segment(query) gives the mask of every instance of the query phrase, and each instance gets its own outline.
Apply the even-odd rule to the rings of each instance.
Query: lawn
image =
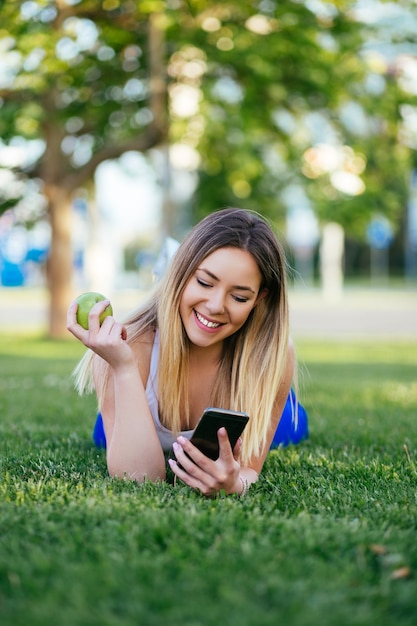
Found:
[[[95,407],[94,397],[78,398],[72,388],[70,373],[82,351],[74,341],[53,342],[34,335],[0,336],[0,625],[5,626],[212,626],[222,624],[229,626],[351,626],[416,625],[417,613],[417,343],[323,343],[303,341],[298,344],[303,402],[310,413],[310,440],[297,447],[282,448],[270,454],[258,484],[242,499],[228,496],[209,501],[183,487],[152,483],[139,487],[128,481],[108,479],[103,454],[94,448],[90,439]]]

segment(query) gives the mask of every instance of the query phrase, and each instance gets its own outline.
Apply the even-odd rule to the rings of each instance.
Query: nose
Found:
[[[213,289],[210,294],[210,296],[207,301],[206,304],[208,312],[212,315],[218,315],[224,313],[225,307],[225,295],[221,290]]]

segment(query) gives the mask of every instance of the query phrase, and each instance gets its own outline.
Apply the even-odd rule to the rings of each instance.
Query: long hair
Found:
[[[146,305],[127,321],[128,341],[135,342],[145,330],[152,328],[159,330],[158,393],[160,419],[165,426],[176,432],[189,425],[188,382],[189,354],[190,344],[179,312],[182,295],[186,286],[203,259],[218,249],[226,247],[242,249],[250,253],[257,263],[262,277],[260,290],[266,290],[266,295],[255,306],[242,328],[224,341],[222,354],[210,402],[212,406],[245,411],[251,416],[243,437],[241,458],[244,465],[254,455],[259,455],[265,444],[277,394],[282,383],[286,366],[289,337],[289,321],[284,250],[267,222],[255,212],[240,209],[228,208],[210,214],[191,230],[178,249],[165,275]],[[79,392],[92,388],[87,372],[92,358],[87,356],[80,364],[76,373]],[[103,380],[96,392],[100,403],[104,390],[108,367],[103,366]]]

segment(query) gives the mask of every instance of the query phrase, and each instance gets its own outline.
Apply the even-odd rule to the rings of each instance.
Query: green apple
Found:
[[[77,321],[84,329],[88,330],[88,319],[89,313],[92,307],[98,302],[106,300],[105,296],[99,293],[95,292],[88,292],[80,295],[74,300],[78,303],[77,316]],[[102,314],[100,316],[100,326],[106,317],[113,314],[113,310],[111,305],[109,304]]]

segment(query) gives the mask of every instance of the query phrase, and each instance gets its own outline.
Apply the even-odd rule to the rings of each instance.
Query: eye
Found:
[[[234,295],[232,296],[235,301],[240,303],[244,303],[248,302],[248,298],[242,297],[244,296],[238,296]]]
[[[208,283],[197,277],[196,276],[197,283],[201,286],[207,288],[211,287],[212,286]]]

